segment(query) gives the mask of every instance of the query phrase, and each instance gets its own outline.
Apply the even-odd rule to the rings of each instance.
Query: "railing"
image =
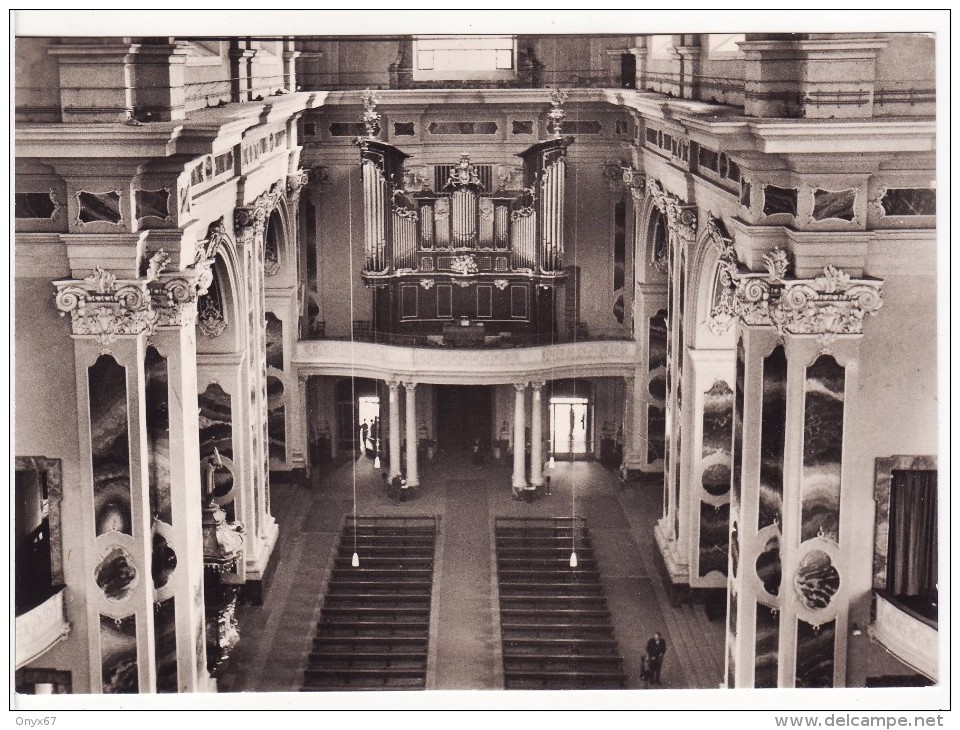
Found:
[[[36,607],[16,617],[16,665],[18,669],[37,658],[70,632],[70,626],[65,619],[64,604],[64,587],[59,587],[51,596]]]
[[[368,342],[345,343],[342,339],[321,341],[299,341],[293,361],[294,368],[303,375],[348,375],[378,379],[412,378],[422,382],[435,382],[455,384],[496,384],[540,375],[543,379],[559,379],[571,377],[625,377],[634,373],[638,359],[638,343],[630,340],[583,341],[514,349],[508,358],[500,348],[473,348],[469,357],[463,357],[464,350],[451,347],[401,347]]]
[[[355,323],[353,338],[348,335],[326,335],[325,327],[318,331],[312,331],[302,340],[309,341],[353,341],[408,347],[465,348],[475,347],[508,349],[545,346],[581,342],[627,341],[634,339],[630,335],[623,333],[591,333],[581,327],[575,335],[565,332],[528,334],[508,333],[493,333],[485,336],[482,344],[467,345],[454,343],[455,341],[445,340],[443,334],[401,334],[372,331],[361,323]]]
[[[937,624],[929,619],[903,605],[884,591],[875,591],[876,617],[870,629],[871,635],[894,655],[926,676],[936,681],[938,677],[939,659],[939,644]]]

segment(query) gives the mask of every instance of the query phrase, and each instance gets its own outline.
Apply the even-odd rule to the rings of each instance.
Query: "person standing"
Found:
[[[648,659],[648,668],[650,676],[650,683],[660,685],[662,684],[660,676],[661,672],[662,664],[667,649],[665,640],[658,631],[653,636],[648,642],[646,647],[646,651]]]
[[[360,427],[361,447],[361,452],[366,453],[368,449],[368,440],[369,426],[367,420],[364,420]]]

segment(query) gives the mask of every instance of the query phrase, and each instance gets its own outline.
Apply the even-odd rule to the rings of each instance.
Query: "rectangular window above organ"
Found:
[[[516,42],[514,36],[508,35],[468,36],[437,35],[433,36],[415,36],[413,43],[413,79],[420,80],[507,80],[516,77]]]

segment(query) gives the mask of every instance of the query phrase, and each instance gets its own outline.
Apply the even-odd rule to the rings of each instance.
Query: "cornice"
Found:
[[[183,130],[183,122],[161,122],[141,125],[90,123],[17,124],[15,131],[15,152],[18,157],[53,158],[146,158],[167,156],[175,152],[176,142]]]

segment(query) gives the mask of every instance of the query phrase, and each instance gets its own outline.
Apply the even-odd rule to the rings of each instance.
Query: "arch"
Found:
[[[691,347],[698,349],[716,349],[733,350],[735,346],[735,321],[725,328],[711,327],[711,317],[716,299],[718,285],[722,287],[721,274],[723,268],[734,254],[732,241],[722,220],[708,214],[706,222],[698,238],[691,266],[688,270],[692,275],[685,310],[692,337],[688,337]]]
[[[669,245],[669,232],[667,218],[664,210],[659,207],[655,198],[648,192],[644,199],[639,212],[638,223],[635,234],[642,232],[643,237],[639,254],[635,260],[642,263],[642,266],[635,266],[640,281],[665,280],[667,273],[667,253]]]
[[[246,329],[241,325],[245,321],[244,298],[237,295],[239,288],[239,278],[232,251],[227,247],[221,246],[214,258],[212,269],[212,281],[207,293],[199,297],[197,305],[197,354],[220,352],[242,352],[246,346]]]
[[[273,277],[280,273],[283,268],[286,258],[287,231],[285,210],[285,206],[278,203],[269,214],[267,218],[264,231],[263,264],[265,277]]]

